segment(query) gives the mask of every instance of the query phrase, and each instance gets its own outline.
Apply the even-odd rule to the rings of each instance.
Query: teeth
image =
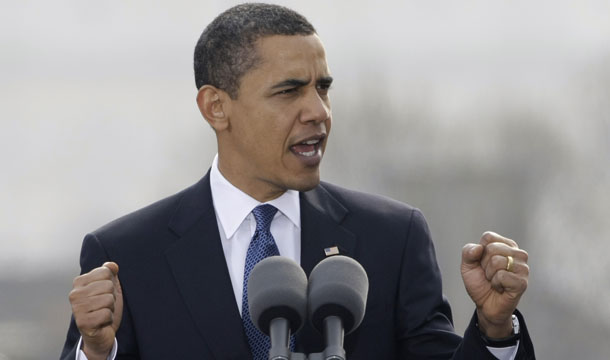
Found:
[[[319,143],[319,140],[311,140],[303,142],[303,144],[309,145],[313,145]]]
[[[312,156],[316,154],[316,151],[314,150],[307,152],[299,152],[300,155],[307,156]]]

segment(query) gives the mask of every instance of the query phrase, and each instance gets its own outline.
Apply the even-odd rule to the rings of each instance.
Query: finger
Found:
[[[87,301],[72,303],[72,310],[75,316],[81,316],[88,313],[94,312],[98,310],[106,308],[114,312],[115,308],[115,298],[114,294],[110,293],[111,294],[102,294],[87,298]]]
[[[116,297],[116,288],[115,283],[111,280],[100,280],[95,282],[87,284],[86,286],[74,288],[69,295],[69,299],[71,303],[78,303],[86,301],[90,297],[102,294],[111,294]]]
[[[511,256],[516,260],[527,263],[528,257],[528,253],[524,250],[516,248],[511,247],[503,243],[498,242],[494,242],[487,245],[484,252],[481,262],[482,267],[486,267],[491,258],[497,255],[506,257]]]
[[[117,298],[121,296],[122,296],[122,288],[118,273],[118,264],[117,267],[117,273],[116,271],[114,278],[113,276],[114,289],[114,293]]]
[[[462,250],[462,264],[468,268],[472,268],[478,266],[482,256],[484,249],[482,245],[469,243],[464,246]]]
[[[74,279],[73,283],[73,287],[80,287],[88,285],[90,283],[101,280],[112,280],[115,275],[112,269],[105,266],[100,267],[96,268],[85,274],[79,276]]]
[[[111,310],[107,308],[103,308],[98,310],[84,314],[81,316],[75,319],[77,326],[83,335],[92,337],[100,329],[107,326],[111,325],[113,318],[113,314]]]
[[[491,243],[497,242],[506,244],[507,245],[514,248],[518,248],[518,247],[517,243],[513,240],[502,236],[494,232],[489,231],[485,231],[482,235],[480,242],[481,245],[486,246]]]
[[[509,292],[518,299],[521,295],[526,290],[528,283],[528,277],[520,274],[516,274],[505,270],[500,270],[495,274],[491,280],[491,286],[495,289],[501,293],[505,292]]]
[[[508,267],[509,261],[507,256],[498,255],[494,255],[489,260],[484,268],[487,280],[491,280],[497,272],[502,270],[509,271]],[[518,259],[513,258],[513,262],[511,265],[510,273],[511,272],[521,275],[529,276],[529,267],[526,263],[522,262]]]
[[[523,260],[527,260],[527,253],[524,249],[515,248],[503,243],[498,242],[494,242],[489,244],[485,246],[485,252],[484,256],[491,256],[496,255],[509,256],[509,255]]]
[[[117,331],[120,325],[122,317],[123,309],[123,302],[122,291],[120,283],[117,276],[117,285],[119,286],[115,286],[116,292],[115,290],[114,316],[113,326],[115,331]]]

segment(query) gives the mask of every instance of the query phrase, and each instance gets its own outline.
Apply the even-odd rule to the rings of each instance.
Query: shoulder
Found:
[[[133,248],[148,249],[153,252],[160,250],[172,242],[179,236],[182,229],[191,225],[206,211],[206,206],[211,206],[211,200],[207,200],[209,196],[209,185],[205,177],[195,184],[179,192],[157,201],[149,205],[114,220],[91,232],[88,236],[93,238],[109,252]]]
[[[387,197],[348,189],[324,182],[318,186],[318,198],[330,198],[329,203],[340,204],[343,210],[342,216],[334,218],[342,228],[352,234],[356,240],[357,244],[354,256],[365,268],[371,277],[383,278],[390,284],[398,284],[397,276],[401,274],[403,265],[407,263],[415,265],[418,261],[425,267],[435,264],[434,254],[432,241],[427,223],[421,211],[411,205]],[[335,209],[340,205],[330,205]]]
[[[356,216],[365,216],[371,219],[383,219],[388,222],[395,218],[402,222],[406,218],[421,221],[425,221],[423,215],[419,209],[408,204],[385,196],[358,191],[349,189],[322,181],[319,187],[344,206],[351,215]]]
[[[157,201],[137,210],[122,216],[110,222],[91,232],[93,235],[103,237],[110,234],[115,235],[127,234],[140,231],[147,228],[161,226],[166,227],[173,213],[177,208],[187,188],[177,193]]]

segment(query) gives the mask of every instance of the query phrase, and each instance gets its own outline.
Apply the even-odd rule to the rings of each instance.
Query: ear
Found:
[[[204,85],[199,89],[196,100],[200,111],[203,116],[210,125],[216,132],[224,130],[229,126],[228,117],[225,108],[228,106],[227,102],[229,98],[228,94],[222,90],[210,85]]]

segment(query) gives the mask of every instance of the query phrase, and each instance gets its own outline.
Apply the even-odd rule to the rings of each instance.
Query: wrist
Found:
[[[497,336],[497,333],[491,333],[495,336],[489,336],[489,334],[483,332],[479,323],[476,324],[480,334],[481,338],[486,346],[499,348],[517,345],[520,338],[520,325],[517,316],[513,314],[511,317],[511,331],[508,336],[501,337]]]
[[[110,349],[107,351],[94,350],[90,347],[89,347],[83,342],[82,350],[86,356],[88,360],[107,360],[110,353],[112,349]]]
[[[508,317],[505,321],[497,323],[489,321],[484,315],[477,310],[477,326],[481,334],[491,339],[503,339],[514,335],[513,319],[512,318],[513,315]]]

